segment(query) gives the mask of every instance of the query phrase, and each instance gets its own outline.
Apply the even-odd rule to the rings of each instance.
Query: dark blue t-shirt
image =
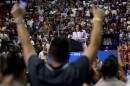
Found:
[[[69,64],[70,63],[65,64],[60,67],[56,68],[54,68],[50,65],[46,64],[36,56],[35,57],[34,55],[30,57],[28,66],[29,72],[29,74],[31,78],[31,82],[33,86],[82,86],[83,82],[85,81],[90,68],[89,62],[88,58],[84,56],[80,58],[80,59],[73,63]]]

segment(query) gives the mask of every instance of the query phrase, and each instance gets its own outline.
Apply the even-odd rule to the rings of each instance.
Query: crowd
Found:
[[[61,46],[67,53],[67,44],[63,48],[62,45],[63,41],[67,43],[65,39],[64,40],[58,39],[54,39],[57,37],[61,37],[75,40],[82,43],[83,49],[84,51],[88,47],[88,52],[89,48],[89,44],[91,47],[92,43],[91,40],[97,40],[92,37],[99,37],[100,42],[100,36],[96,34],[95,36],[91,37],[93,30],[100,29],[98,26],[94,28],[93,24],[96,21],[101,21],[97,19],[98,18],[93,19],[94,15],[93,11],[93,7],[104,9],[105,17],[101,23],[103,24],[101,32],[104,34],[119,34],[120,41],[119,46],[117,50],[118,55],[118,59],[115,58],[115,56],[111,55],[107,58],[103,64],[101,64],[99,58],[94,58],[96,54],[95,50],[89,50],[93,52],[90,55],[87,53],[88,58],[94,59],[94,61],[90,61],[92,66],[89,71],[88,63],[88,59],[84,59],[87,63],[83,62],[83,64],[80,64],[82,61],[76,62],[79,63],[78,67],[76,63],[70,66],[73,68],[71,72],[69,70],[66,72],[74,73],[79,79],[79,75],[74,72],[73,67],[74,66],[76,67],[80,69],[81,65],[82,65],[84,69],[85,73],[85,80],[83,85],[87,85],[104,86],[105,83],[108,86],[114,86],[110,84],[113,84],[119,86],[125,86],[130,84],[128,75],[130,75],[130,17],[130,0],[27,0],[26,14],[24,17],[26,26],[17,26],[16,22],[14,21],[16,17],[11,15],[10,11],[14,3],[15,3],[19,0],[6,0],[0,4],[0,52],[1,56],[0,60],[0,83],[3,76],[4,77],[2,82],[6,83],[6,78],[10,74],[14,74],[14,76],[18,76],[20,77],[13,77],[14,81],[18,79],[20,81],[19,85],[25,83],[26,80],[25,77],[21,77],[20,75],[25,75],[25,66],[22,59],[23,56],[27,67],[29,66],[29,72],[31,71],[34,73],[30,73],[31,81],[32,81],[32,85],[36,86],[40,86],[44,82],[45,85],[53,85],[69,86],[70,83],[60,77],[64,75],[59,75],[60,80],[57,81],[58,77],[56,77],[59,72],[58,71],[54,73],[47,70],[45,74],[52,74],[53,78],[49,78],[41,72],[43,72],[43,68],[40,70],[42,63],[38,60],[34,58],[34,51],[32,47],[25,45],[27,43],[30,44],[25,37],[29,37],[25,32],[20,32],[26,36],[20,35],[19,31],[17,32],[18,29],[26,28],[30,35],[29,38],[36,51],[36,55],[46,63],[47,61],[48,54],[52,56],[52,64],[49,68],[50,69],[58,70],[58,68],[66,67],[66,58],[68,54],[63,52],[57,45]],[[61,55],[57,55],[57,53],[53,47],[57,46],[61,51]],[[93,41],[96,42],[94,46],[98,49],[98,41]],[[58,62],[63,62],[63,64],[57,68]],[[11,83],[12,76],[10,76],[8,83]],[[63,59],[55,58],[59,56],[63,56]],[[10,63],[14,59],[16,64]],[[18,58],[17,60],[17,56],[21,62],[17,63]],[[27,57],[31,57],[29,63]],[[42,73],[46,77],[40,77]],[[65,81],[67,85],[63,85],[63,81]],[[23,47],[30,49],[30,52]],[[67,78],[70,75],[65,73]],[[39,80],[34,80],[35,77],[37,77]],[[6,64],[10,64],[4,67],[2,67]],[[10,55],[14,56],[15,58],[10,57]],[[55,44],[56,45],[52,45],[51,42]],[[70,86],[76,85],[74,83]],[[77,81],[77,85],[80,86],[79,84]],[[72,76],[71,79],[75,79]],[[26,43],[23,40],[27,41]],[[37,64],[41,64],[40,66]],[[12,69],[15,67],[16,69]],[[15,72],[19,69],[19,71]],[[38,81],[43,80],[41,82]],[[13,85],[15,84],[17,83],[13,83]],[[48,65],[46,67],[48,68]],[[21,67],[21,69],[18,68]],[[86,66],[86,71],[85,69]]]
[[[47,0],[49,1],[43,0],[38,1],[34,0],[28,0],[27,2],[28,4],[26,8],[27,12],[26,10],[25,20],[27,24],[28,29],[31,35],[30,38],[31,38],[31,42],[36,48],[38,55],[43,48],[43,46],[50,41],[52,36],[63,36],[77,40],[83,44],[84,49],[86,48],[89,43],[90,36],[92,28],[92,22],[93,24],[92,17],[92,9],[93,3],[96,7],[104,9],[106,16],[104,20],[103,31],[102,29],[103,34],[119,34],[120,38],[120,44],[124,44],[129,41],[129,37],[130,19],[129,15],[130,15],[130,5],[128,0],[113,0],[115,1],[107,0],[93,0],[95,1],[87,0],[88,1],[82,0]],[[0,20],[1,22],[0,24],[1,28],[0,33],[1,39],[6,39],[9,41],[14,41],[16,45],[20,45],[20,41],[17,35],[16,30],[16,26],[13,21],[13,19],[10,14],[10,9],[12,5],[13,4],[17,2],[17,0],[6,0],[5,3],[7,4],[1,6],[3,10],[1,10]],[[78,31],[76,30],[75,29],[77,24],[81,25],[82,30]],[[2,52],[4,51],[3,48],[2,47]],[[80,31],[82,31],[84,32],[80,32]]]

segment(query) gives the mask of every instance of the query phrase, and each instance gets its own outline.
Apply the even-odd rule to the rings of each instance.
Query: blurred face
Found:
[[[79,31],[79,25],[76,25],[76,31]]]
[[[71,3],[71,7],[74,7],[73,3],[72,5]]]
[[[110,32],[113,33],[114,32],[113,29],[110,29]]]

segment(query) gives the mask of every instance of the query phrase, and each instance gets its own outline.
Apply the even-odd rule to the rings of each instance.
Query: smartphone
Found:
[[[20,0],[19,3],[20,8],[25,9],[27,5],[27,2],[24,0]]]

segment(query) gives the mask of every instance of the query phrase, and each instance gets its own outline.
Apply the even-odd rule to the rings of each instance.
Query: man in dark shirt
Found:
[[[30,41],[29,34],[26,28],[26,26],[23,20],[24,14],[25,14],[23,10],[20,8],[18,4],[17,4],[15,5],[14,5],[11,12],[13,17],[15,18],[17,26],[17,30],[19,37],[20,37],[23,48],[24,58],[27,68],[28,67],[30,78],[31,76],[31,81],[33,86],[82,86],[82,83],[85,82],[85,79],[88,72],[94,59],[95,58],[101,42],[102,35],[101,31],[104,17],[104,13],[102,9],[98,9],[94,8],[93,12],[94,16],[93,22],[94,22],[93,26],[93,30],[91,36],[91,40],[89,45],[87,49],[83,52],[83,56],[78,60],[75,62],[70,64],[68,63],[69,55],[69,44],[67,39],[58,37],[59,38],[54,38],[51,43],[49,51],[49,55],[51,58],[51,65],[43,63],[35,54],[36,54],[36,52],[33,46]]]

